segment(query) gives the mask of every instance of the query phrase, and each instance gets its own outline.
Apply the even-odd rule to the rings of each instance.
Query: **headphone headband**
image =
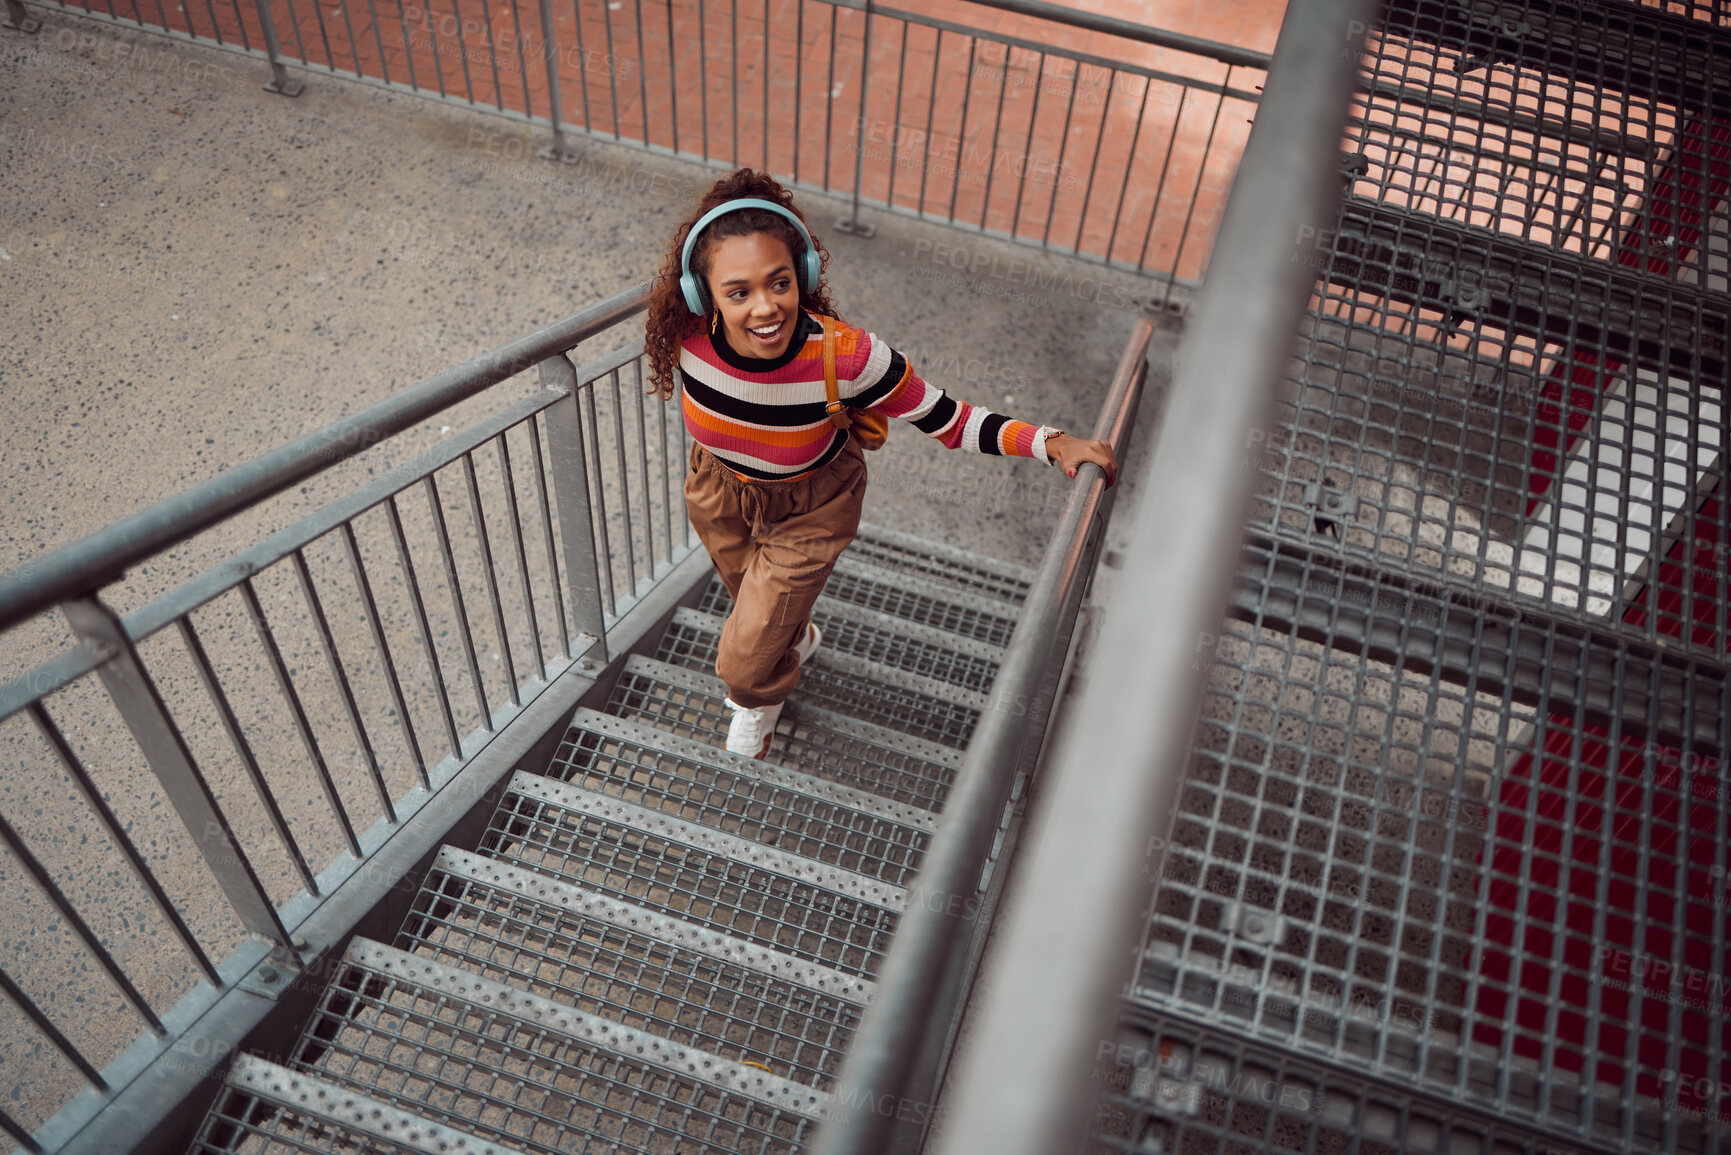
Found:
[[[807,229],[798,216],[781,204],[761,198],[738,198],[723,203],[705,213],[691,228],[682,247],[680,284],[684,300],[690,312],[701,316],[709,311],[709,298],[707,288],[690,268],[690,258],[700,233],[716,219],[729,213],[749,209],[763,209],[781,216],[791,223],[805,243],[804,262],[796,262],[802,293],[815,293],[820,283],[821,265],[817,250]]]

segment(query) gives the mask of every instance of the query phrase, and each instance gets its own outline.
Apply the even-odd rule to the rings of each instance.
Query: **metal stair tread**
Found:
[[[914,555],[924,554],[941,559],[958,568],[970,568],[1009,584],[1026,588],[1032,585],[1036,575],[1034,570],[1014,563],[970,552],[949,544],[916,536],[875,523],[861,522],[855,542],[878,544]]]
[[[568,726],[654,749],[689,762],[727,768],[729,772],[768,783],[786,790],[857,811],[930,834],[936,831],[938,819],[933,812],[859,789],[712,746],[658,728],[586,708],[577,709]]]
[[[852,605],[833,606],[839,613],[826,613],[819,598],[819,610],[812,612],[812,621],[824,629],[824,642],[800,676],[804,677],[814,670],[844,670],[894,684],[901,684],[946,700],[959,700],[956,694],[985,694],[997,678],[998,655],[983,657],[963,654],[941,642],[921,641],[892,626],[889,631],[862,621]],[[678,609],[656,647],[656,656],[667,661],[684,661],[688,654],[702,668],[715,668],[715,655],[730,607],[721,597],[706,597],[705,605]]]
[[[578,1047],[590,1047],[658,1068],[680,1078],[703,1082],[722,1092],[751,1099],[766,1107],[816,1120],[829,1099],[826,1092],[773,1073],[606,1019],[421,956],[357,936],[351,941],[344,955],[345,962],[374,974],[387,977],[470,1007],[478,1017],[508,1016],[532,1031],[559,1035]]]
[[[814,617],[826,616],[833,620],[855,621],[908,640],[946,649],[956,654],[997,665],[1001,660],[1006,647],[834,597],[826,593],[819,596],[814,606]],[[712,606],[724,603],[728,596],[720,578],[712,575],[696,608],[708,613],[717,613],[714,608],[704,609],[706,604]]]
[[[658,942],[788,982],[862,1007],[868,1005],[876,995],[877,982],[738,938],[580,886],[574,883],[520,867],[507,860],[445,846],[437,854],[433,868],[447,875],[475,880],[505,890],[526,901],[558,908],[653,938]]]
[[[657,837],[900,914],[906,896],[905,888],[694,823],[536,774],[516,771],[507,791],[557,808],[625,826],[640,834]]]
[[[1016,603],[990,594],[912,572],[893,569],[868,560],[851,556],[844,551],[836,561],[833,572],[845,572],[875,586],[892,589],[900,589],[963,609],[1013,622],[1020,616],[1022,606]]]
[[[245,1051],[236,1055],[227,1077],[227,1086],[303,1117],[320,1120],[330,1129],[356,1134],[415,1155],[522,1155],[519,1148],[504,1146],[471,1136],[456,1128],[425,1119],[386,1100],[376,1099],[304,1071],[291,1070]],[[205,1133],[222,1115],[214,1112],[206,1118]]]
[[[801,703],[796,696],[788,701],[784,718],[790,711],[814,724],[832,728],[851,737],[903,753],[952,771],[959,769],[963,755],[962,751],[932,741],[871,724],[816,706]],[[624,666],[624,671],[650,674],[686,688],[712,695],[719,701],[727,696],[726,685],[713,674],[695,670],[641,655],[629,655]],[[717,735],[717,750],[726,736],[724,727]]]

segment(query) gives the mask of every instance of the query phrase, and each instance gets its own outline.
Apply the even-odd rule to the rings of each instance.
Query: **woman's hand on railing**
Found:
[[[1080,439],[1061,432],[1048,436],[1045,445],[1046,453],[1069,477],[1075,477],[1079,466],[1085,462],[1091,462],[1101,467],[1105,474],[1108,488],[1114,483],[1118,466],[1117,460],[1111,446],[1103,441]]]

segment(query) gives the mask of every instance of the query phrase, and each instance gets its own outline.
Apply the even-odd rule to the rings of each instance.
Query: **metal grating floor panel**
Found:
[[[790,789],[729,767],[706,764],[591,729],[576,727],[567,733],[548,772],[549,776],[836,866],[904,886],[917,869],[930,835],[916,828]]]
[[[1723,671],[1677,658],[1646,668],[1674,702],[1719,702],[1713,739],[1637,730],[1614,702],[1607,727],[1566,716],[1591,695],[1562,676],[1605,666],[1636,668],[1626,643],[1515,618],[1505,654],[1547,654],[1557,680],[1529,704],[1513,700],[1517,679],[1505,674],[1496,692],[1442,679],[1443,665],[1369,658],[1302,635],[1291,623],[1342,615],[1337,591],[1301,593],[1269,586],[1245,602],[1280,608],[1257,624],[1231,620],[1202,649],[1208,684],[1179,809],[1162,850],[1166,853],[1135,997],[1289,1047],[1296,1054],[1452,1097],[1586,1142],[1611,1133],[1626,1143],[1676,1127],[1663,1150],[1703,1150],[1698,1134],[1720,1078],[1731,1082],[1731,1020],[1723,976],[1731,970],[1725,877],[1731,808],[1717,771],[1726,744]],[[1399,627],[1402,649],[1428,653],[1483,622],[1480,608],[1437,605],[1428,617],[1392,600],[1349,607]],[[1503,666],[1468,653],[1460,667]],[[1354,626],[1351,650],[1377,631]]]
[[[826,717],[826,712],[808,708],[796,697],[782,715],[768,758],[772,762],[933,811],[940,809],[956,769],[955,752],[939,746],[918,754],[878,728],[851,726],[847,720]],[[630,658],[607,704],[607,711],[623,718],[638,719],[681,736],[720,746],[725,738],[728,714],[722,684],[712,677],[651,660]]]
[[[577,891],[577,909],[493,876],[511,872],[488,859],[459,856],[475,863],[470,870],[442,869],[428,876],[398,941],[398,947],[722,1057],[766,1065],[779,1075],[828,1089],[859,1018],[860,981],[832,975],[830,985],[855,997],[829,992],[658,937],[649,916],[623,926],[592,912],[593,900]]]
[[[965,695],[978,699],[980,694],[958,689],[948,697],[940,696],[945,687],[928,685],[936,694],[907,684],[918,677],[887,668],[877,675],[836,668],[841,662],[820,652],[809,667],[802,668],[794,699],[957,749],[965,749],[981,711],[954,699]],[[677,616],[663,635],[655,656],[660,661],[698,671],[714,671],[720,621],[710,616],[687,612]]]
[[[526,1020],[454,994],[349,962],[335,975],[297,1051],[295,1061],[334,1083],[398,1103],[412,1104],[419,1115],[530,1150],[586,1150],[599,1140],[615,1151],[659,1155],[669,1152],[795,1152],[810,1120],[769,1106],[545,1024]]]
[[[511,793],[491,822],[483,848],[522,866],[738,937],[854,974],[873,976],[898,919],[892,910],[598,817],[577,813],[536,798]]]
[[[1174,1016],[1143,1013],[1122,1025],[1116,1037],[1102,1044],[1095,1076],[1102,1089],[1088,1155],[1170,1153],[1231,1153],[1235,1155],[1287,1152],[1321,1155],[1403,1155],[1417,1152],[1453,1155],[1585,1155],[1587,1149],[1611,1155],[1616,1146],[1565,1147],[1541,1131],[1486,1113],[1463,1109],[1460,1103],[1367,1079]]]

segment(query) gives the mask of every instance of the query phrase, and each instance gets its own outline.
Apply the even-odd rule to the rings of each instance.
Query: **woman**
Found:
[[[770,176],[743,168],[717,182],[676,232],[648,308],[646,339],[653,391],[667,399],[680,388],[684,420],[694,442],[685,489],[688,513],[735,605],[720,638],[716,669],[729,690],[728,750],[758,759],[766,756],[783,704],[822,637],[809,615],[838,556],[856,535],[867,477],[860,437],[868,422],[853,426],[827,403],[824,317],[834,319],[831,355],[836,392],[849,409],[903,419],[949,448],[1041,459],[1073,476],[1083,462],[1095,462],[1113,482],[1118,464],[1107,443],[1074,438],[1057,429],[1019,422],[955,400],[919,378],[901,355],[867,332],[842,324],[821,277],[829,255],[811,236],[789,192]]]

